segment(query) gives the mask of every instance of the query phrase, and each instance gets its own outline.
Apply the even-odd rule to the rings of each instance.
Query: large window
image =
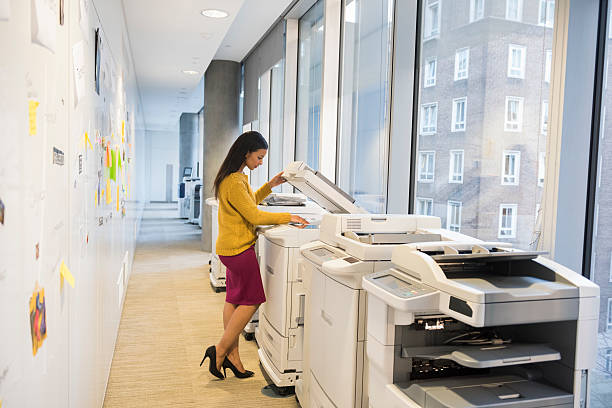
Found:
[[[431,38],[436,37],[440,34],[440,23],[441,19],[440,0],[426,0],[425,10],[424,17],[424,39],[426,40]]]
[[[539,25],[543,25],[547,27],[552,27],[554,22],[554,16],[555,0],[540,0],[539,12],[538,21]]]
[[[297,100],[296,131],[296,159],[304,161],[315,170],[319,169],[320,130],[322,75],[323,44],[324,38],[324,5],[323,0],[319,0],[299,21],[298,79]]]
[[[500,204],[499,223],[499,238],[514,238],[516,235],[517,209],[517,204]]]
[[[416,213],[420,215],[425,215],[429,216],[433,215],[433,199],[427,198],[417,198],[417,200]]]
[[[550,81],[553,41],[553,16],[546,11],[547,24],[539,25],[540,1],[510,0],[423,1],[421,21],[426,22],[431,13],[427,6],[434,5],[440,29],[435,41],[426,41],[430,33],[424,23],[421,29],[417,60],[420,67],[418,80],[416,137],[414,187],[412,208],[415,213],[428,208],[422,199],[431,199],[433,215],[443,218],[445,226],[482,240],[493,241],[499,239],[501,227],[504,239],[519,248],[532,249],[533,233],[536,223],[536,210],[544,192],[544,161],[539,159],[540,152],[545,152],[548,129]],[[513,207],[508,207],[500,228],[500,204],[515,204],[520,213]],[[436,60],[434,86],[432,61]]]
[[[360,206],[373,213],[384,213],[386,209],[387,162],[389,137],[390,69],[391,64],[393,0],[346,0],[344,14],[342,53],[340,113],[340,127],[338,149],[338,185],[354,197]],[[435,133],[435,117],[432,122]]]

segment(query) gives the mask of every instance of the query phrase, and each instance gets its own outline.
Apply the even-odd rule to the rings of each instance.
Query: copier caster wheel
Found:
[[[289,387],[276,387],[276,392],[281,396],[288,396],[294,394],[295,394],[295,387],[291,386],[287,386]]]
[[[255,337],[254,333],[246,332],[244,332],[244,336],[245,340],[250,341],[254,340],[255,338]]]
[[[224,291],[224,288],[222,287],[214,287],[214,289],[215,293],[219,293]]]

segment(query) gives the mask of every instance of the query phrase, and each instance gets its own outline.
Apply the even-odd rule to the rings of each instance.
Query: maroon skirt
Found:
[[[259,266],[254,248],[254,246],[252,246],[240,254],[233,256],[218,256],[227,269],[226,274],[226,302],[236,305],[258,305],[264,303],[266,299],[261,278]]]

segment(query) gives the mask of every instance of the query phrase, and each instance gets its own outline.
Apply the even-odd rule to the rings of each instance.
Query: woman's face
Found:
[[[252,171],[253,170],[262,164],[263,164],[263,159],[267,153],[267,149],[260,149],[253,152],[247,153],[245,162],[247,167]]]

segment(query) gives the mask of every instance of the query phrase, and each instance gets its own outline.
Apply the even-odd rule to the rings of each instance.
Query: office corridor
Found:
[[[243,380],[236,379],[228,372],[228,379],[221,381],[214,379],[205,367],[198,367],[206,346],[215,343],[223,332],[221,313],[225,293],[214,293],[210,286],[208,275],[208,255],[200,250],[200,229],[175,218],[177,212],[165,204],[153,204],[145,209],[124,307],[105,399],[103,407],[227,407],[238,406],[261,407],[298,407],[294,397],[272,398],[263,395],[261,390],[266,384],[259,367],[256,344],[241,339],[241,352],[245,366],[257,372],[254,378]]]

